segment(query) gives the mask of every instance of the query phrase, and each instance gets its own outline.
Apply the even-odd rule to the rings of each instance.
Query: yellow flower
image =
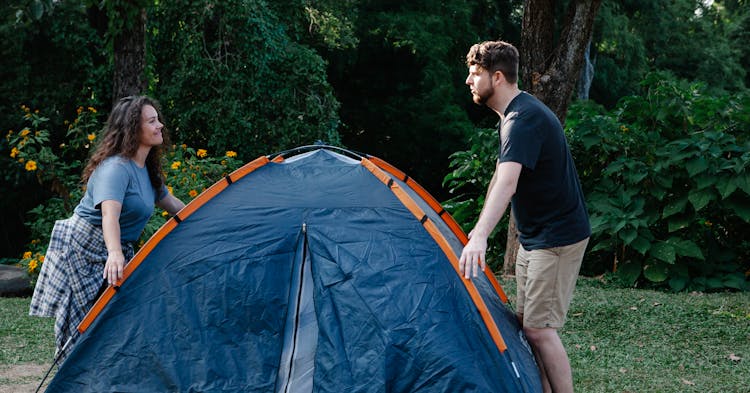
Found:
[[[77,109],[77,114],[80,115],[82,113],[83,109],[84,108],[79,106]]]
[[[173,187],[171,186],[166,187],[168,188],[168,192],[171,194],[173,194]]]
[[[164,211],[160,214],[165,217],[168,215],[168,212],[166,211]]]
[[[30,113],[26,113],[24,116],[24,118],[28,119],[31,118],[31,114]]]
[[[193,189],[188,192],[190,193],[188,193],[191,198],[195,198],[198,194],[199,193],[195,190]]]
[[[25,165],[25,169],[28,171],[35,171],[37,168],[36,162],[32,160],[29,160]]]
[[[20,152],[16,147],[13,147],[11,151],[10,156],[11,158],[15,158]]]
[[[96,134],[94,133],[92,133],[87,135],[87,139],[90,141],[94,141],[96,138]]]
[[[31,258],[32,254],[32,252],[30,251],[25,251],[23,255],[23,259],[27,259]]]
[[[42,263],[43,263],[45,259],[45,256],[41,255],[39,255],[38,258],[41,264]]]
[[[27,128],[25,128],[21,131],[20,135],[21,137],[25,137],[29,135],[30,134],[30,130]]]
[[[21,107],[21,109],[25,111],[25,112],[29,112],[30,110],[29,108],[22,104]]]
[[[9,130],[7,136],[6,134],[6,138],[9,138],[14,132],[13,130]]]
[[[206,156],[207,155],[207,151],[204,149],[198,149],[196,154],[197,156],[202,158]]]
[[[176,161],[171,164],[171,169],[176,170],[180,168],[181,162],[180,161]]]
[[[227,151],[226,154],[226,156],[231,158],[232,157],[236,157],[237,155],[237,153],[233,151]]]
[[[97,110],[94,108],[90,106],[87,108],[90,112],[95,113],[97,113]]]
[[[38,262],[34,259],[30,261],[28,267],[29,272],[33,272],[38,266]]]
[[[181,147],[182,149],[186,149],[187,147],[187,145],[186,144],[182,144]]]

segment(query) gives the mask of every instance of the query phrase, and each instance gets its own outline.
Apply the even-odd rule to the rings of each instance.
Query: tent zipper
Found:
[[[293,360],[295,357],[297,349],[297,338],[299,329],[300,319],[301,301],[303,290],[304,279],[308,248],[308,240],[306,228],[306,223],[303,223],[302,227],[303,239],[303,247],[302,264],[300,268],[300,278],[297,293],[297,297],[295,313],[292,347],[286,383],[284,390],[285,393],[289,393],[289,388],[291,383],[294,364]]]

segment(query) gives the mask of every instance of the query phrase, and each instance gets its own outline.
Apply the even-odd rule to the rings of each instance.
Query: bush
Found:
[[[645,282],[668,285],[672,290],[748,289],[747,273],[750,266],[750,173],[747,169],[750,162],[750,145],[747,132],[750,126],[750,96],[743,94],[714,97],[706,95],[705,86],[679,81],[666,74],[651,74],[643,81],[644,95],[625,97],[611,113],[589,103],[577,103],[571,107],[567,125],[571,145],[584,189],[591,218],[593,237],[587,258],[597,269],[612,268],[627,286]]]

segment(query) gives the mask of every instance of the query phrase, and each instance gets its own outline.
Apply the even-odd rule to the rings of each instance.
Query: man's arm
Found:
[[[512,196],[515,194],[522,167],[521,163],[511,162],[498,162],[491,182],[488,188],[487,196],[478,221],[469,235],[469,241],[463,249],[459,262],[459,269],[465,278],[469,278],[471,273],[475,278],[478,274],[478,265],[484,271],[486,264],[485,256],[487,248],[487,239],[504,214]]]

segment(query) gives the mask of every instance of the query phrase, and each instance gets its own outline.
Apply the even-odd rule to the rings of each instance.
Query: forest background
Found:
[[[384,158],[417,180],[439,199],[468,231],[477,216],[497,157],[496,114],[473,103],[465,83],[465,54],[472,43],[499,38],[520,45],[524,3],[518,0],[421,0],[405,2],[389,0],[228,0],[224,1],[158,0],[10,0],[0,15],[0,127],[6,135],[0,146],[0,168],[4,190],[0,194],[0,262],[23,265],[34,276],[40,268],[53,221],[68,216],[80,197],[80,172],[116,95],[118,53],[129,53],[121,38],[134,21],[144,21],[143,91],[160,100],[174,146],[165,165],[171,191],[187,202],[227,172],[256,157],[320,140]],[[610,274],[623,285],[663,287],[675,290],[750,290],[750,93],[750,10],[747,0],[682,0],[670,1],[614,0],[601,3],[565,125],[591,214],[593,238],[582,269],[586,275]],[[506,234],[502,226],[494,234],[491,267],[501,270]],[[547,22],[560,34],[569,1],[557,1]],[[147,227],[144,241],[166,218],[157,213]],[[520,47],[522,57],[535,49]]]

